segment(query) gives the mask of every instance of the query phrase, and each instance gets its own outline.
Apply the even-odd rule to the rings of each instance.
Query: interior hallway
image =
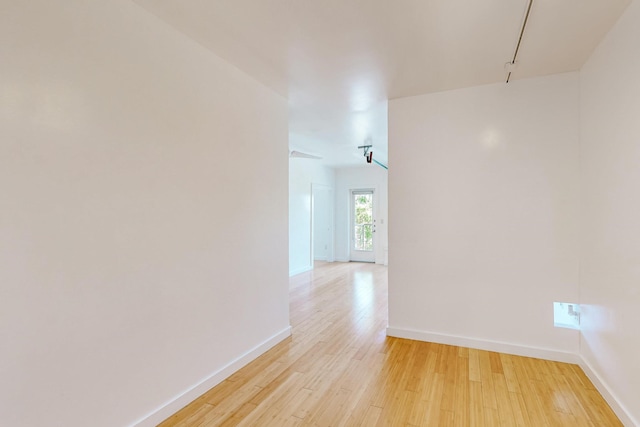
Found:
[[[382,265],[354,263],[317,263],[313,271],[290,278],[291,336],[165,421],[161,426],[292,426],[305,425],[328,426],[495,426],[622,426],[615,415],[578,366],[451,346],[386,337],[387,315],[387,268]]]

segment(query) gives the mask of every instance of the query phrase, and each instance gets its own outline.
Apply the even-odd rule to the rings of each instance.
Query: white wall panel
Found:
[[[577,73],[558,75],[392,100],[389,105],[390,153],[389,190],[389,326],[392,333],[447,337],[457,340],[464,339],[546,350],[551,354],[578,353],[578,331],[553,327],[553,301],[578,301],[578,246],[579,212],[578,208],[579,82]]]
[[[120,426],[134,423],[273,339],[288,332],[287,231],[287,101],[127,0],[92,2],[69,0],[2,2],[0,18],[0,319],[0,424],[10,426]]]
[[[323,165],[321,161],[313,159],[297,158],[291,158],[289,162],[289,274],[294,275],[313,269],[312,256],[312,212],[313,208],[312,201],[312,186],[318,184],[332,189],[335,181],[334,170]]]
[[[628,425],[632,422],[640,426],[640,334],[637,329],[640,324],[640,120],[640,57],[638,47],[640,36],[640,2],[634,1],[592,56],[581,72],[581,123],[582,235],[581,270],[582,336],[580,352],[593,372],[616,399],[626,416]]]

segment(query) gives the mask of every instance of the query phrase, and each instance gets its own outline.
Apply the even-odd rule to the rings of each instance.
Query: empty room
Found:
[[[0,427],[219,426],[640,426],[640,142],[640,0],[365,0],[321,1],[267,0],[0,0]]]

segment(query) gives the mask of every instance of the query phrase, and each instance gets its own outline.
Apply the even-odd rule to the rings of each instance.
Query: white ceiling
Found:
[[[355,148],[371,138],[375,158],[387,163],[387,99],[505,81],[504,64],[512,58],[528,0],[153,0],[133,0],[144,8],[289,99],[290,111],[290,148],[323,156],[328,165],[341,166],[364,163],[362,151]],[[535,0],[512,80],[578,70],[631,0]]]

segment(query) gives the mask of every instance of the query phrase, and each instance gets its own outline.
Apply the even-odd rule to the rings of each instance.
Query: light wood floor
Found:
[[[371,264],[318,263],[314,272],[293,277],[290,283],[291,319],[293,335],[165,421],[161,426],[367,426],[622,426],[620,422],[578,366],[451,346],[385,337],[387,310],[387,273],[385,267]]]

